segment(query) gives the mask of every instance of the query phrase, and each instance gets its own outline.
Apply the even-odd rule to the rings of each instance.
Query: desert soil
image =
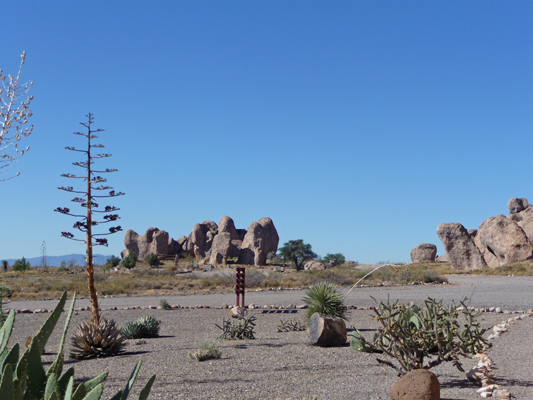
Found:
[[[197,351],[204,339],[216,339],[221,331],[216,327],[228,314],[228,310],[211,308],[170,309],[169,310],[147,309],[104,311],[103,315],[121,325],[145,315],[152,315],[161,321],[161,338],[147,339],[145,344],[128,343],[125,356],[83,361],[68,361],[65,368],[75,367],[77,379],[89,379],[104,371],[109,371],[105,393],[106,400],[124,386],[135,364],[142,359],[143,365],[134,390],[136,394],[152,374],[158,375],[149,399],[302,399],[306,398],[329,399],[389,399],[388,389],[397,379],[396,373],[392,368],[378,364],[375,355],[357,352],[349,347],[323,348],[308,346],[306,332],[277,333],[280,320],[303,320],[303,311],[288,312],[256,309],[257,322],[255,340],[239,341],[218,341],[223,359],[201,362],[191,360],[187,353]],[[459,300],[465,295],[472,296],[471,306],[480,307],[501,307],[511,311],[526,310],[532,307],[532,278],[459,277],[450,280],[451,285],[437,285],[382,288],[356,288],[347,299],[347,303],[363,307],[372,306],[371,294],[382,300],[390,293],[391,298],[400,298],[403,302],[423,300],[428,294],[432,297]],[[493,341],[493,347],[488,352],[498,368],[495,372],[497,383],[508,389],[519,399],[533,399],[533,347],[529,339],[533,328],[533,316],[517,322],[506,333]],[[476,391],[479,387],[469,382],[465,375],[450,365],[443,364],[432,370],[441,382],[441,399],[480,399]],[[247,292],[247,304],[266,305],[301,304],[302,291]],[[15,326],[10,345],[18,341],[23,346],[27,337],[35,333],[47,317],[45,313],[17,314]],[[178,304],[184,306],[233,304],[235,296],[227,294],[166,297],[170,304]],[[346,326],[360,329],[369,339],[377,327],[372,310],[351,310]],[[161,297],[130,298],[102,298],[102,308],[158,305]],[[486,327],[518,315],[486,312],[480,317]],[[13,302],[5,308],[52,308],[54,302]],[[59,325],[47,346],[45,360],[50,361],[56,351],[61,329]],[[74,330],[76,325],[90,316],[89,311],[80,311],[74,316],[70,330]],[[463,363],[466,370],[476,364],[474,360],[465,359]],[[83,306],[85,301],[81,299],[76,306]]]

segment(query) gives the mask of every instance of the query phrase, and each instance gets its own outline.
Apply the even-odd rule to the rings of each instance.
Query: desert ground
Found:
[[[163,310],[150,308],[158,305],[162,297],[110,297],[100,299],[103,315],[121,325],[145,315],[151,315],[161,321],[161,337],[139,344],[129,341],[124,356],[84,361],[68,361],[66,367],[75,367],[77,379],[89,379],[106,370],[110,372],[106,385],[105,398],[109,399],[125,383],[138,360],[144,361],[135,388],[139,390],[152,374],[157,374],[150,399],[389,399],[388,389],[398,378],[395,370],[377,363],[375,355],[358,352],[349,347],[321,348],[307,345],[307,332],[276,332],[281,320],[303,320],[303,310],[261,309],[249,310],[257,315],[255,340],[238,341],[218,340],[222,359],[200,362],[190,359],[187,353],[197,351],[204,339],[217,339],[221,332],[217,327],[228,314],[228,310],[216,307],[235,304],[235,295],[221,294],[164,297],[171,305],[181,305],[180,309]],[[369,339],[378,326],[369,307],[373,305],[372,295],[379,300],[399,298],[404,303],[411,301],[420,302],[428,296],[447,301],[471,297],[471,306],[480,308],[501,307],[502,313],[484,312],[480,317],[484,325],[488,327],[523,314],[533,306],[533,277],[501,277],[453,276],[447,285],[421,285],[387,288],[355,288],[346,299],[347,304],[359,308],[350,312],[346,327],[359,329]],[[518,399],[533,399],[533,347],[528,339],[533,328],[533,316],[518,321],[494,341],[489,353],[497,365],[496,382],[506,388]],[[441,399],[479,399],[478,386],[468,381],[465,375],[451,365],[443,364],[433,369],[441,384]],[[285,306],[302,304],[303,291],[298,290],[247,292],[246,304],[260,306]],[[17,315],[10,346],[17,341],[23,345],[27,337],[35,333],[47,317],[46,313],[22,313]],[[36,310],[53,307],[56,301],[8,302],[3,308]],[[61,327],[57,327],[46,349],[45,360],[51,360],[57,348]],[[73,332],[77,324],[90,316],[90,311],[77,311],[69,328]],[[463,359],[466,370],[475,365],[475,360]],[[88,305],[87,299],[76,302],[76,308]],[[136,305],[144,308],[131,309]]]

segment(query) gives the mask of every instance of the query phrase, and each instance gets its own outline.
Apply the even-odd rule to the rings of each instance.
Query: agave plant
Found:
[[[343,319],[347,319],[347,308],[344,304],[344,299],[342,295],[338,290],[335,284],[328,282],[320,282],[310,287],[306,292],[306,296],[303,298],[303,302],[309,306],[305,316],[307,322],[313,313],[317,312],[328,315],[339,317]]]
[[[124,339],[121,335],[120,330],[117,326],[114,320],[108,321],[101,316],[99,325],[93,319],[80,323],[76,332],[71,339],[73,348],[70,353],[70,357],[74,359],[79,359],[100,358],[118,355],[122,352],[125,344]]]
[[[140,318],[136,321],[127,323],[121,330],[121,335],[125,338],[129,339],[148,338],[159,337],[160,321],[151,316],[145,316]]]

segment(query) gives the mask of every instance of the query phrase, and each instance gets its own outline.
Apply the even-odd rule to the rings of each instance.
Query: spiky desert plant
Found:
[[[129,339],[148,338],[154,338],[159,336],[160,325],[161,323],[155,318],[151,316],[145,316],[140,318],[136,321],[127,323],[121,330],[121,335],[125,338]]]
[[[222,326],[215,324],[218,328],[224,332],[219,336],[219,339],[231,340],[236,339],[242,340],[245,339],[255,339],[255,333],[254,331],[256,318],[254,313],[250,315],[243,317],[239,315],[237,323],[232,323],[231,320],[224,318]]]
[[[215,342],[211,340],[205,340],[201,345],[198,351],[194,354],[189,352],[189,357],[194,360],[203,361],[213,359],[220,359],[222,353]]]
[[[79,359],[100,358],[118,355],[123,351],[125,338],[121,336],[121,332],[114,320],[108,321],[101,316],[99,324],[93,319],[81,323],[78,327],[76,332],[72,338],[72,345],[73,349],[71,350],[70,357],[74,359]]]
[[[344,297],[338,290],[335,284],[328,282],[319,282],[311,287],[306,291],[306,295],[303,299],[303,302],[309,306],[306,312],[305,317],[306,321],[310,320],[311,315],[316,312],[328,315],[339,317],[343,319],[347,319],[347,308],[344,304]]]
[[[286,332],[303,331],[307,329],[307,325],[306,324],[296,320],[288,319],[290,320],[286,321],[280,320],[280,324],[277,329],[277,332]]]

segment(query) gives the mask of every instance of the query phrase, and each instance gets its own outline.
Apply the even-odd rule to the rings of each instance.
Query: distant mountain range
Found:
[[[63,261],[67,266],[86,266],[85,258],[85,254],[68,254],[70,255],[56,256],[46,256],[46,266],[51,266],[58,267],[60,266]],[[93,263],[96,265],[104,265],[111,256],[111,255],[108,256],[99,254],[95,254],[93,257]],[[37,267],[41,266],[43,259],[41,255],[41,257],[27,258],[26,257],[26,261],[30,262],[32,267]],[[17,259],[8,259],[9,265],[12,266]]]

